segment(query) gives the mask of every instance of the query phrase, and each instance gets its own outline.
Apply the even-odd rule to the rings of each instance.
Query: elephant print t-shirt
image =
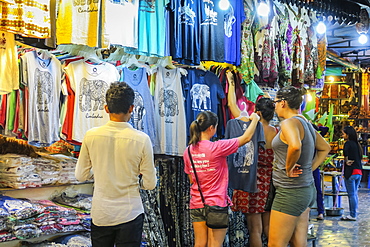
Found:
[[[131,118],[129,122],[135,129],[142,131],[149,135],[149,136],[154,146],[155,141],[156,131],[154,120],[154,106],[152,96],[150,92],[148,84],[148,80],[145,68],[139,68],[135,70],[131,70],[128,68],[122,68],[122,71],[120,80],[125,82],[133,88],[135,92],[134,109],[131,115]]]
[[[28,112],[27,126],[28,134],[28,140],[29,144],[41,147],[48,146],[59,140],[59,107],[61,87],[61,75],[62,70],[60,62],[52,55],[34,51],[26,53],[22,57],[23,77],[23,84],[27,86],[29,91]]]
[[[158,72],[157,72],[154,98],[155,112],[155,122],[157,130],[156,143],[153,151],[157,154],[165,154],[169,155],[182,156],[183,153],[186,147],[186,124],[184,104],[184,100],[181,82],[181,76],[180,69],[167,69],[162,67],[158,67]]]
[[[199,113],[203,111],[211,111],[217,114],[218,110],[218,105],[221,99],[225,97],[224,91],[218,78],[213,72],[196,69],[188,69],[188,75],[184,79],[184,85],[186,110],[187,126],[187,130],[189,130],[190,125],[196,118]]]
[[[229,187],[235,189],[242,190],[248,192],[253,193],[257,192],[257,169],[258,157],[259,145],[265,145],[265,139],[262,124],[258,122],[255,132],[252,137],[251,141],[240,147],[239,147],[237,152],[229,155],[227,159],[229,168]],[[241,136],[249,126],[251,122],[245,122],[241,120],[237,119],[230,119],[227,123],[225,134],[225,138],[233,138]]]
[[[109,120],[109,116],[104,109],[106,92],[112,82],[119,81],[119,74],[116,68],[112,65],[108,63],[103,63],[96,65],[89,64],[82,60],[80,60],[69,64],[65,69],[66,72],[70,81],[71,88],[75,93],[74,112],[72,136],[73,141],[82,142],[84,136],[87,130],[104,125]]]

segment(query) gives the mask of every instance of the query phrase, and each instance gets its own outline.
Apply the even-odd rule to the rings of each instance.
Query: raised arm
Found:
[[[240,116],[241,111],[237,105],[236,95],[235,90],[235,83],[233,75],[231,71],[229,71],[227,72],[228,90],[227,96],[228,102],[228,106],[233,117],[236,118]],[[244,117],[240,120],[246,121],[250,120]]]

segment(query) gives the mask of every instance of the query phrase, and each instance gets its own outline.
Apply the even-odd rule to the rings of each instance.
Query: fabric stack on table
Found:
[[[42,155],[42,157],[36,158],[32,158],[27,156],[15,154],[6,154],[4,155],[0,155],[0,187],[9,187],[17,189],[22,189],[32,187],[39,187],[47,185],[79,184],[74,175],[74,170],[78,159],[60,154],[56,155]]]
[[[19,189],[30,187],[40,187],[42,184],[41,177],[36,173],[35,169],[35,165],[32,164],[32,158],[23,155],[11,154],[7,154],[3,155],[0,155],[0,187],[9,187]]]
[[[74,231],[89,231],[91,226],[85,222],[90,220],[89,212],[80,212],[75,209],[64,207],[48,200],[36,200],[18,199],[6,196],[0,196],[0,242],[16,239],[24,239],[35,238],[40,236]]]

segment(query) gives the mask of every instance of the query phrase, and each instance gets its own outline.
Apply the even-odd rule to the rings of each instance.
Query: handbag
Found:
[[[188,147],[188,153],[192,166],[198,187],[204,207],[206,216],[206,224],[209,228],[214,229],[220,229],[227,228],[229,220],[228,207],[212,206],[205,204],[205,200],[201,189],[199,181],[194,164],[191,153],[190,152],[190,147]]]

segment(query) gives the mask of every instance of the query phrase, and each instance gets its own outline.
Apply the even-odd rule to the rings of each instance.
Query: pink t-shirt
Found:
[[[190,150],[196,169],[201,189],[207,205],[214,206],[216,205],[224,207],[231,203],[231,201],[227,194],[228,182],[228,167],[226,159],[226,156],[236,152],[239,146],[239,142],[237,138],[232,138],[234,139],[222,140],[214,142],[205,140],[201,141],[195,146],[192,145]],[[190,209],[195,209],[204,207],[200,194],[198,190],[198,186],[188,154],[187,148],[183,156],[185,164],[184,172],[191,175],[193,183],[190,190],[191,197],[190,202]]]

